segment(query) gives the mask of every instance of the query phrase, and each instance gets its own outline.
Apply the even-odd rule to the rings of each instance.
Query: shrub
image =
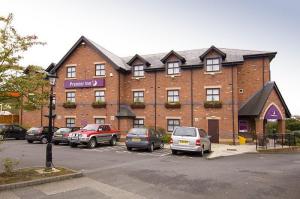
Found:
[[[76,108],[76,104],[77,103],[73,102],[67,101],[69,102],[65,102],[63,105],[64,108]]]
[[[102,108],[106,107],[106,102],[102,101],[97,101],[92,103],[92,107],[97,108]]]
[[[293,131],[300,130],[300,121],[296,119],[287,119],[286,122],[286,129],[291,130],[289,131]]]
[[[142,108],[140,109],[145,108],[145,103],[144,102],[140,102],[136,101],[138,102],[134,102],[131,104],[131,108],[135,109],[136,108]]]
[[[207,108],[222,108],[222,102],[220,101],[205,101],[204,103],[204,107]]]
[[[5,158],[3,161],[3,163],[4,173],[9,176],[10,175],[11,175],[14,169],[14,167],[18,165],[19,163],[19,161],[11,159],[12,158]]]
[[[166,108],[181,108],[181,106],[180,102],[166,102],[165,105]]]
[[[171,134],[166,134],[168,133],[164,134],[163,135],[162,139],[164,143],[170,143],[171,138]]]

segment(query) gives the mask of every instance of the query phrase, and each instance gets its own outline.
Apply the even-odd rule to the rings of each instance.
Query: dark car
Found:
[[[0,138],[3,139],[10,138],[14,138],[18,140],[21,139],[25,139],[26,132],[27,130],[22,127],[18,125],[12,124],[0,124]]]
[[[153,152],[154,149],[159,148],[161,149],[164,148],[164,144],[162,139],[162,135],[161,135],[153,129],[143,128],[132,128],[128,133],[126,137],[126,146],[128,150],[132,150],[133,148],[142,149],[146,149],[150,152]]]
[[[69,144],[69,140],[68,139],[69,133],[79,130],[80,130],[80,127],[62,127],[64,128],[59,128],[54,134],[52,140],[55,145],[58,145],[60,143],[65,143]]]
[[[27,132],[25,139],[26,139],[28,143],[33,143],[34,141],[38,141],[44,144],[48,143],[48,127],[31,127]],[[53,127],[53,133],[59,129],[57,127]]]

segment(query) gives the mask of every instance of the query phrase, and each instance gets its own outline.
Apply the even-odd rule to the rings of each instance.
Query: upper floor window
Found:
[[[206,100],[209,101],[219,101],[220,99],[220,89],[218,88],[208,88],[210,89],[206,89]]]
[[[174,103],[175,102],[179,102],[179,90],[169,90],[167,91],[168,97],[168,102]]]
[[[169,132],[173,132],[176,127],[180,126],[180,120],[178,119],[168,119],[167,122],[167,131]]]
[[[220,71],[220,59],[218,58],[210,58],[206,59],[206,71],[209,72],[215,72]]]
[[[74,102],[75,104],[75,92],[67,92],[66,95],[66,101],[69,102]]]
[[[142,65],[136,65],[138,66],[133,66],[133,76],[136,77],[143,77],[144,75],[144,66]]]
[[[144,119],[139,118],[135,118],[137,119],[134,119],[133,124],[133,128],[143,128],[144,126]]]
[[[95,118],[95,124],[105,124],[105,118]]]
[[[71,67],[67,67],[67,78],[75,78],[76,76],[76,67],[74,66],[69,66]]]
[[[169,62],[171,63],[167,63],[167,74],[170,75],[179,74],[180,72],[179,62]]]
[[[75,127],[75,118],[66,118],[66,127]]]
[[[134,91],[133,94],[133,102],[144,102],[144,91]]]
[[[105,64],[96,64],[95,67],[95,75],[98,76],[105,76]]]
[[[95,100],[96,102],[100,101],[101,102],[105,102],[105,91],[95,91]]]

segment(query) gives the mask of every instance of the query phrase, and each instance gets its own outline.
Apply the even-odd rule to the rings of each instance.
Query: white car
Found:
[[[199,129],[195,127],[178,127],[176,128],[175,128],[172,134],[170,143],[170,147],[172,151],[172,154],[177,154],[178,151],[182,151],[199,152],[202,157],[205,151],[210,152],[211,150],[211,145],[210,138],[207,134],[203,129]]]

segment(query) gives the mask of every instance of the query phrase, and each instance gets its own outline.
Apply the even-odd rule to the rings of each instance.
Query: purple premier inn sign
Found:
[[[90,88],[105,87],[105,80],[103,79],[91,79],[87,80],[65,80],[64,83],[64,88],[68,89],[75,88]]]
[[[279,111],[276,106],[272,105],[271,105],[267,111],[265,115],[265,119],[270,120],[281,120],[282,118],[282,117]]]

